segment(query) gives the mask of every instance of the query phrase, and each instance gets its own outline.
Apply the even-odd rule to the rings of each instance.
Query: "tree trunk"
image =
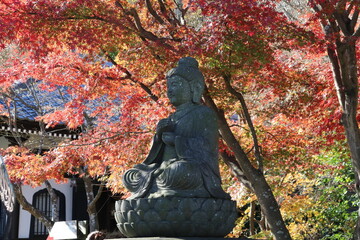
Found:
[[[327,54],[330,60],[336,91],[342,112],[342,123],[345,129],[346,138],[350,151],[355,178],[356,191],[360,198],[360,133],[357,121],[358,95],[358,70],[356,54],[356,42],[359,38],[360,34],[360,30],[358,23],[360,10],[357,4],[351,4],[347,1],[340,1],[334,6],[332,2],[324,1],[319,1],[309,0],[314,10],[318,15],[327,43]],[[353,239],[360,240],[360,211],[359,213]],[[333,9],[333,12],[327,12],[323,9]]]
[[[221,135],[223,139],[227,145],[233,152],[236,160],[246,178],[251,184],[251,188],[254,192],[258,200],[261,207],[262,213],[265,215],[271,231],[274,236],[276,240],[285,240],[292,239],[286,227],[284,222],[277,202],[270,187],[266,181],[264,175],[260,170],[253,167],[249,159],[237,140],[233,134],[225,118],[224,114],[222,110],[218,109],[216,105],[208,93],[207,91],[204,95],[205,103],[213,109],[217,114],[219,124],[219,128]]]
[[[254,201],[253,200],[250,204],[250,211],[249,215],[250,225],[249,230],[250,228],[250,235],[255,235],[255,206],[256,206]]]
[[[83,177],[83,179],[85,187],[88,205],[87,210],[89,217],[89,226],[90,232],[94,231],[99,230],[99,221],[97,215],[96,203],[100,197],[103,189],[104,185],[101,183],[96,195],[94,195],[93,185],[93,181],[91,178],[87,177]]]
[[[48,231],[49,232],[50,232],[53,226],[54,222],[50,219],[42,212],[37,209],[28,202],[22,194],[21,185],[17,184],[13,184],[15,194],[18,201],[22,208],[27,211],[44,224]]]
[[[358,79],[357,70],[356,51],[355,42],[337,42],[336,47],[336,54],[329,46],[328,51],[328,55],[331,61],[334,78],[338,97],[342,110],[342,120],[345,130],[347,142],[348,143],[351,155],[353,168],[355,173],[355,183],[358,196],[360,196],[360,178],[359,180],[360,172],[360,133],[357,120],[358,94]],[[360,215],[358,216],[357,225],[354,235],[354,239],[360,239]]]

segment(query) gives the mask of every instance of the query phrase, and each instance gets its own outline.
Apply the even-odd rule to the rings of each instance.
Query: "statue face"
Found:
[[[192,95],[190,87],[190,85],[187,80],[186,80],[179,76],[175,75],[168,78],[167,83],[167,94],[170,101],[175,107],[179,106],[185,103],[192,102]]]

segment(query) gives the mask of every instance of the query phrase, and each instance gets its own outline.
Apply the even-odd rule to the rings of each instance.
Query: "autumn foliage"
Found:
[[[65,142],[41,156],[21,147],[13,147],[6,150],[7,166],[13,181],[33,185],[37,185],[50,178],[62,181],[65,174],[86,174],[94,178],[105,178],[109,188],[116,192],[122,191],[121,176],[124,171],[145,158],[157,122],[173,111],[166,98],[164,74],[182,56],[192,56],[198,59],[206,77],[207,93],[223,113],[232,132],[255,166],[259,166],[254,151],[254,141],[245,116],[246,112],[235,92],[243,95],[258,137],[265,176],[272,187],[279,204],[283,203],[286,219],[293,219],[299,210],[295,206],[310,204],[316,201],[308,197],[312,192],[294,193],[296,186],[310,184],[317,174],[324,174],[328,168],[342,169],[338,166],[332,166],[316,158],[344,138],[337,98],[332,86],[332,74],[325,50],[328,42],[318,22],[320,16],[305,11],[300,17],[302,22],[290,21],[277,7],[277,1],[232,0],[218,1],[205,1],[201,0],[177,1],[74,0],[70,1],[56,0],[1,0],[0,5],[0,45],[6,53],[1,61],[0,82],[2,91],[9,92],[13,86],[30,78],[39,80],[39,88],[45,91],[56,92],[60,87],[70,97],[64,101],[63,107],[39,116],[37,120],[45,123],[48,127],[65,122],[69,129],[82,129],[79,139]],[[224,180],[235,199],[246,199],[244,206],[255,199],[245,191],[223,165]],[[329,8],[325,8],[322,14],[330,13],[338,1],[327,1]],[[227,143],[222,141],[222,151],[232,155]]]

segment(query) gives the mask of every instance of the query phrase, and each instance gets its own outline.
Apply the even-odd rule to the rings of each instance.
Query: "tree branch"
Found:
[[[263,159],[261,155],[261,151],[257,137],[256,131],[254,126],[244,98],[242,94],[234,89],[231,85],[230,80],[231,80],[231,76],[225,74],[223,77],[227,90],[235,97],[238,99],[242,107],[245,119],[250,129],[254,144],[254,153],[258,163],[258,167],[260,171],[263,171]]]
[[[137,9],[131,8],[130,10],[126,10],[123,6],[119,1],[116,1],[115,4],[117,6],[122,9],[122,10],[126,15],[131,16],[134,18],[135,23],[130,20],[130,18],[127,18],[127,19],[132,25],[136,27],[136,29],[138,32],[139,36],[145,39],[148,39],[152,41],[156,41],[160,40],[157,36],[150,32],[144,29],[141,22],[140,18],[136,10]]]
[[[357,23],[359,16],[359,10],[356,8],[354,11],[350,24],[350,28],[353,29],[355,29],[355,27]]]
[[[164,21],[157,13],[153,8],[150,0],[146,0],[146,5],[150,13],[160,24],[164,24],[165,23]]]
[[[115,1],[115,6],[119,7],[122,10],[126,17],[127,22],[132,26],[134,31],[137,30],[138,30],[135,24],[131,18],[127,16],[131,16],[132,15],[130,11],[126,10],[123,6],[119,1]]]
[[[203,96],[205,101],[205,104],[215,111],[218,119],[219,125],[219,130],[222,137],[231,150],[234,152],[235,157],[245,174],[256,171],[257,174],[261,174],[263,173],[257,170],[259,169],[254,168],[245,152],[232,132],[228,124],[224,115],[224,111],[223,110],[218,108],[214,101],[211,97],[207,88],[206,86],[205,88],[205,92]],[[254,176],[248,175],[246,176],[249,178]],[[249,181],[251,181],[250,178]]]
[[[152,41],[157,41],[161,39],[159,38],[151,32],[144,29],[141,22],[140,18],[137,12],[133,7],[130,11],[131,17],[132,15],[135,21],[135,24],[138,30],[140,36],[144,38],[148,39]]]
[[[205,86],[205,92],[204,97],[205,103],[213,109],[217,113],[219,125],[219,129],[222,136],[224,140],[229,147],[234,153],[234,157],[243,171],[245,175],[249,181],[253,186],[254,192],[257,197],[263,213],[268,221],[271,231],[274,235],[275,239],[291,239],[289,232],[286,227],[280,212],[278,204],[269,185],[266,180],[262,172],[252,166],[252,164],[237,140],[229,127],[222,111],[218,108],[213,100],[209,94],[208,90]]]
[[[238,180],[245,186],[253,192],[254,192],[253,185],[252,187],[251,183],[247,178],[244,173],[239,164],[236,160],[235,157],[230,155],[223,151],[220,151],[220,156],[229,167]]]
[[[353,35],[355,37],[360,37],[360,27],[358,27],[358,28]]]
[[[53,188],[48,180],[45,180],[44,183],[46,187],[50,197],[51,202],[52,220],[53,222],[59,221],[59,213],[58,198]]]
[[[340,104],[342,107],[342,109],[344,109],[345,101],[345,95],[344,90],[343,92],[344,87],[341,75],[340,67],[337,56],[334,49],[329,46],[327,48],[327,53],[329,57],[331,63],[334,76],[335,85],[339,100]]]
[[[163,1],[162,0],[158,0],[158,2],[160,6],[160,10],[164,15],[166,12],[166,7]]]
[[[338,24],[338,25],[345,36],[351,36],[353,34],[354,30],[350,28],[349,30],[349,28],[351,25],[351,21],[348,17],[348,16],[344,14],[347,12],[342,12],[340,13],[336,11],[335,10],[334,14],[333,14]]]
[[[169,12],[173,15],[174,18],[172,19],[169,15],[165,5],[163,1],[162,0],[158,0],[158,2],[160,6],[160,10],[162,14],[171,25],[174,26],[180,25],[180,23],[174,16],[174,12],[172,11]]]
[[[138,84],[150,97],[153,101],[157,102],[159,98],[159,97],[154,94],[148,86],[147,86],[143,83],[133,78],[132,79],[132,75],[126,68],[119,66],[117,62],[105,51],[104,52],[108,60],[113,64],[121,69],[126,75],[126,79],[128,79],[134,83]]]
[[[126,135],[131,134],[145,134],[150,132],[148,131],[146,132],[130,132],[115,134],[109,137],[105,137],[101,138],[94,142],[87,143],[81,144],[74,144],[72,143],[68,144],[64,144],[57,146],[60,147],[75,146],[79,146],[79,147],[83,146],[100,145],[103,141],[111,139],[115,139],[117,137]],[[94,137],[91,138],[94,139]]]
[[[98,190],[97,193],[94,198],[91,204],[92,205],[96,203],[100,198],[102,194],[102,192],[104,188],[105,184],[102,182],[101,182]]]

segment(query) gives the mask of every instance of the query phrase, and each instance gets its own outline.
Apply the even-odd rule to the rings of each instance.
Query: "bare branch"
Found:
[[[4,93],[3,95],[7,97],[13,101],[16,102],[16,100],[18,100],[27,107],[31,109],[32,109],[38,113],[36,114],[40,114],[37,109],[36,106],[28,104],[24,99],[17,95],[15,91],[12,89],[10,89],[11,94],[8,94],[10,95]]]
[[[11,107],[9,106],[7,106],[8,116],[9,114],[8,123],[9,128],[10,126],[10,131],[12,136],[16,141],[19,146],[23,146],[23,141],[22,143],[21,137],[19,137],[18,133],[17,120],[16,122],[17,116],[17,106],[15,101],[13,102],[14,106],[14,116],[11,112]],[[12,126],[16,127],[14,132]],[[3,95],[5,95],[4,93]]]

